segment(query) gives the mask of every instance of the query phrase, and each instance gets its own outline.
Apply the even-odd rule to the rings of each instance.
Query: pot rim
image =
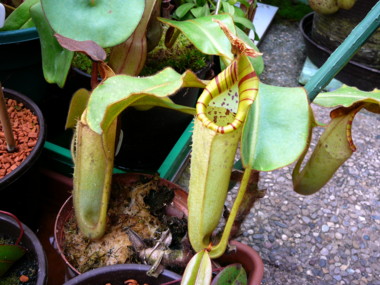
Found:
[[[35,27],[31,27],[31,28],[7,31],[1,31],[0,34],[0,45],[3,45],[16,43],[39,39],[39,36],[36,28]]]

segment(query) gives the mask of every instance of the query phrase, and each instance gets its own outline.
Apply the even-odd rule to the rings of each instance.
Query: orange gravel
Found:
[[[4,132],[0,123],[0,179],[2,178],[14,170],[23,162],[33,149],[37,142],[39,131],[38,118],[28,109],[22,103],[18,103],[12,99],[6,99],[7,108],[16,142],[16,151],[8,154]]]

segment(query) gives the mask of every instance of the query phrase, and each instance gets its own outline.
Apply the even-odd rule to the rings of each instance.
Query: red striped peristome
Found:
[[[222,134],[232,132],[241,126],[245,120],[249,108],[256,98],[258,91],[259,80],[247,56],[243,55],[237,57],[228,67],[214,78],[206,87],[198,100],[196,107],[197,113],[197,118],[208,128],[218,133]],[[238,92],[239,100],[237,112],[234,121],[224,126],[220,126],[210,120],[206,115],[208,106],[212,99],[218,96],[236,84],[238,85]]]

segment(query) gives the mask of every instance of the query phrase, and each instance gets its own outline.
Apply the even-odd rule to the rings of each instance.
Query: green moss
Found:
[[[182,73],[189,68],[194,71],[198,71],[207,65],[208,59],[209,56],[202,53],[193,46],[186,37],[180,34],[176,42],[171,49],[167,49],[164,44],[164,35],[162,38],[158,46],[149,53],[144,67],[140,75],[145,76],[152,75],[169,66],[176,70],[177,72]],[[72,65],[77,68],[89,74],[91,73],[92,67],[92,61],[85,55],[81,53],[75,53]],[[111,53],[109,48],[105,50],[107,54]]]
[[[190,69],[194,71],[197,71],[203,68],[207,65],[208,57],[209,56],[202,53],[194,47],[188,39],[181,33],[172,48],[168,49],[164,46],[164,38],[162,38],[158,46],[148,54],[148,57],[144,67],[140,75],[145,76],[154,74],[168,66],[170,66],[178,72],[182,74],[185,70]]]

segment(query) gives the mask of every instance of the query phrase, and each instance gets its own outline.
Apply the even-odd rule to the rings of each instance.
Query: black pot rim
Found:
[[[16,43],[33,40],[38,40],[39,36],[36,28],[35,27],[31,27],[31,28],[7,31],[1,31],[0,34],[0,45],[3,45]]]
[[[24,224],[22,224],[24,230],[24,234],[21,240],[24,246],[28,248],[28,250],[32,250],[35,254],[37,258],[38,264],[38,275],[36,285],[42,285],[46,284],[47,280],[47,258],[41,243],[33,231],[28,227]],[[18,230],[20,229],[16,221],[12,218],[4,214],[0,214],[0,222],[4,221],[5,223],[10,224]],[[27,242],[30,246],[25,246]]]
[[[44,118],[42,112],[38,106],[29,98],[15,91],[4,88],[5,97],[8,98],[14,99],[21,102],[37,116],[40,128],[39,136],[36,144],[28,157],[14,170],[3,178],[0,179],[0,191],[4,189],[15,181],[19,179],[22,175],[32,167],[40,156],[42,152],[44,146],[46,135],[46,127]]]
[[[325,47],[320,45],[317,43],[306,33],[305,26],[308,21],[312,21],[312,20],[314,16],[315,12],[311,12],[303,17],[299,24],[299,30],[300,30],[303,37],[303,38],[311,44],[315,46],[319,49],[331,55],[333,51],[330,50]],[[370,67],[352,60],[351,60],[346,64],[351,64],[359,68],[368,70],[372,72],[377,73],[378,73],[380,77],[380,70]]]

